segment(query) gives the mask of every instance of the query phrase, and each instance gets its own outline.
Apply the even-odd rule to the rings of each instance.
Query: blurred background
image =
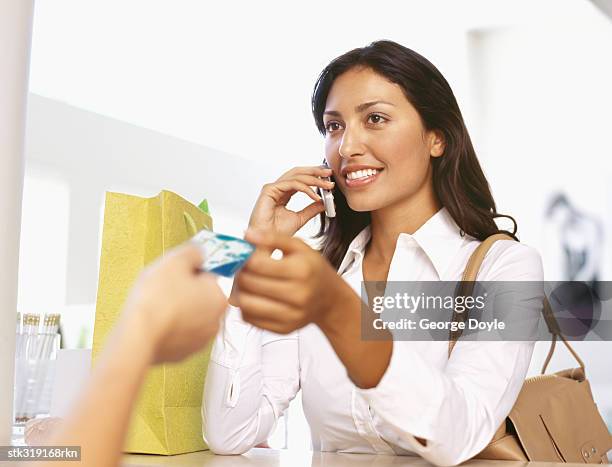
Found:
[[[324,142],[316,130],[310,110],[311,91],[319,72],[335,56],[378,39],[392,39],[424,55],[442,71],[455,93],[500,211],[516,218],[520,240],[541,250],[547,280],[612,280],[612,150],[609,143],[612,102],[612,2],[607,0],[407,0],[382,4],[361,1],[255,2],[37,0],[34,19],[26,148],[26,164],[20,258],[18,312],[61,313],[65,348],[90,348],[92,339],[105,191],[116,191],[152,197],[162,189],[172,190],[196,204],[207,197],[216,231],[242,236],[250,211],[262,185],[294,166],[320,164]],[[612,428],[612,342],[587,342],[574,345],[585,360],[597,404]],[[308,431],[297,399],[271,442],[272,446],[309,447]],[[574,365],[564,348],[558,348],[552,369]],[[531,373],[538,371],[548,345],[538,344]],[[314,221],[299,233],[306,238],[318,229]],[[296,209],[307,203],[303,198],[292,202]]]

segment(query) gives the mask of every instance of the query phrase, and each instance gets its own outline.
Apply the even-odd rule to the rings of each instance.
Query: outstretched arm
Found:
[[[83,392],[70,414],[59,426],[48,441],[49,445],[81,446],[81,463],[93,467],[105,467],[119,465],[132,409],[149,366],[166,361],[179,361],[203,347],[217,331],[219,320],[227,305],[225,298],[212,276],[197,272],[203,258],[197,247],[190,245],[174,250],[148,268],[141,274],[126,303],[120,320],[111,334]],[[68,461],[58,465],[74,465]],[[58,462],[51,462],[48,466],[57,466]]]

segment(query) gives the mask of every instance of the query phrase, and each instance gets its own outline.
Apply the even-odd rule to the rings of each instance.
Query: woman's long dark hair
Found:
[[[316,82],[312,98],[312,109],[316,124],[320,132],[325,135],[323,116],[329,91],[335,79],[353,67],[367,67],[401,87],[406,97],[420,115],[424,129],[439,131],[445,140],[444,156],[432,158],[434,191],[441,205],[446,208],[463,233],[480,240],[498,232],[507,233],[516,239],[517,224],[512,217],[498,213],[488,183],[479,163],[455,97],[447,81],[433,64],[417,53],[395,42],[384,40],[374,42],[365,47],[352,50],[334,59],[321,73]],[[346,199],[336,184],[333,192],[336,203],[336,218],[327,219],[324,213],[320,214],[321,227],[315,238],[322,238],[321,253],[338,269],[350,243],[359,232],[370,223],[370,212],[354,212],[348,205]],[[514,225],[513,232],[500,230],[494,220],[497,216],[511,218]]]

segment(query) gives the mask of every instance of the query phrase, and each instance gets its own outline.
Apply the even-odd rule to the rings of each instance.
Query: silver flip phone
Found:
[[[336,216],[336,212],[335,208],[334,199],[332,191],[318,187],[319,194],[322,199],[324,204],[325,212],[326,216],[332,218]],[[325,158],[323,164],[324,168],[329,168],[329,167]],[[327,181],[331,181],[330,177],[321,177]]]

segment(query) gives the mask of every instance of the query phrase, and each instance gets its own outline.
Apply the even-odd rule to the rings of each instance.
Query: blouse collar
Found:
[[[396,251],[400,248],[406,249],[418,247],[422,249],[433,265],[439,277],[442,278],[452,259],[462,244],[466,241],[466,237],[461,235],[460,229],[446,208],[443,207],[423,224],[414,234],[400,233],[396,246]],[[343,274],[349,266],[361,264],[365,249],[371,237],[371,229],[368,225],[353,239],[340,266],[339,273]]]

